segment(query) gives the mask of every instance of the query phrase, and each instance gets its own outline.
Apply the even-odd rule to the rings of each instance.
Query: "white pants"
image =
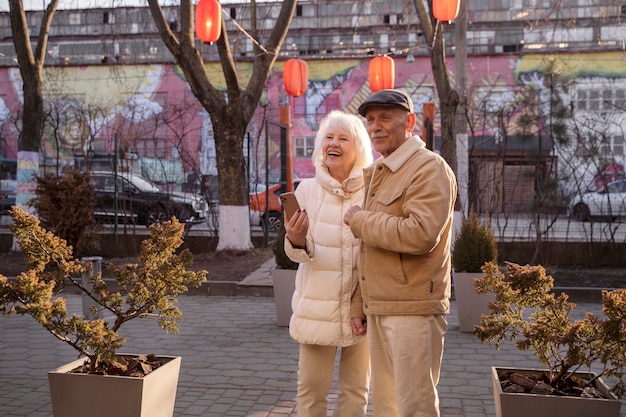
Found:
[[[437,389],[443,352],[444,335],[447,329],[447,322],[444,315],[369,315],[367,319],[367,338],[370,348],[372,372],[372,400],[374,417],[439,417],[439,402]]]
[[[297,408],[299,417],[327,417],[328,395],[333,378],[336,353],[338,348],[334,346],[326,346],[301,344],[300,349],[298,379]],[[369,351],[366,340],[355,345],[341,348],[340,354],[338,375],[339,381],[339,394],[333,413],[333,417],[364,417],[366,413],[370,380],[370,372]]]

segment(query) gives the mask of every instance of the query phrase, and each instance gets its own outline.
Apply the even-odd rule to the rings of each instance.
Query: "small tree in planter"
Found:
[[[493,231],[487,222],[483,223],[472,210],[468,217],[462,219],[461,228],[454,242],[452,256],[451,260],[454,270],[458,272],[481,273],[481,269],[485,262],[497,262],[498,250],[497,243],[495,239]]]
[[[619,398],[625,393],[624,370],[626,366],[626,290],[602,291],[602,307],[606,318],[600,318],[588,312],[583,319],[572,321],[569,316],[575,305],[569,301],[566,293],[555,296],[551,291],[554,282],[542,266],[523,266],[506,262],[506,275],[492,262],[483,267],[484,276],[476,281],[476,288],[479,293],[493,293],[496,300],[490,304],[491,313],[482,317],[481,325],[475,328],[474,333],[484,342],[495,343],[497,348],[505,340],[514,341],[519,350],[531,350],[540,363],[548,368],[539,381],[531,381],[523,375],[515,379],[529,388],[511,387],[509,391],[531,392],[560,395],[596,396],[596,390],[592,388],[594,382],[602,376],[615,378],[617,382],[611,387],[611,391]],[[593,365],[599,365],[600,371],[592,375],[591,370]],[[583,378],[575,372],[584,371]]]
[[[81,276],[87,272],[89,267],[73,257],[72,248],[63,240],[42,228],[38,219],[15,207],[10,212],[13,222],[11,229],[25,255],[30,269],[18,275],[16,281],[12,282],[0,274],[0,313],[7,314],[13,313],[30,315],[55,337],[76,349],[80,356],[88,357],[84,372],[104,374],[109,373],[119,374],[122,361],[115,354],[125,341],[117,332],[124,323],[137,318],[155,318],[161,328],[168,332],[177,332],[181,311],[175,306],[176,296],[186,291],[189,285],[197,286],[206,280],[206,271],[194,272],[186,269],[192,264],[192,255],[188,249],[175,253],[182,243],[184,226],[174,218],[161,224],[151,226],[149,239],[143,241],[138,259],[139,264],[128,264],[121,267],[111,266],[117,286],[115,291],[110,290],[100,274],[90,274],[89,285],[83,285]],[[67,280],[93,300],[109,315],[115,316],[111,323],[100,318],[90,319],[68,313],[65,299],[58,296]]]
[[[293,270],[297,270],[299,265],[298,263],[293,261],[289,258],[285,252],[284,247],[286,236],[286,231],[282,220],[281,222],[281,226],[278,231],[277,238],[272,248],[275,257],[275,261],[277,268],[284,269]]]
[[[488,313],[488,303],[494,299],[491,295],[481,295],[476,292],[474,286],[474,280],[482,276],[481,267],[487,262],[497,262],[498,249],[494,234],[489,224],[480,220],[472,210],[468,217],[462,219],[460,230],[455,239],[451,260],[454,271],[453,280],[460,329],[463,333],[473,331],[474,326],[480,323],[481,315]]]

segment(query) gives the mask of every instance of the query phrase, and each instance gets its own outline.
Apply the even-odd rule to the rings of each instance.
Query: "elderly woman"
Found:
[[[350,300],[357,286],[358,242],[342,220],[345,209],[363,201],[363,185],[362,169],[372,163],[371,143],[360,117],[334,110],[321,121],[312,157],[316,172],[316,178],[302,180],[295,192],[300,208],[292,217],[285,220],[286,235],[285,251],[292,260],[300,263],[296,278],[296,287],[292,302],[293,313],[289,329],[291,337],[300,343],[297,405],[299,417],[327,417],[327,398],[333,377],[336,353],[340,349],[339,370],[339,393],[333,416],[363,417],[366,413],[370,376],[369,351],[363,334],[353,334],[350,324]]]

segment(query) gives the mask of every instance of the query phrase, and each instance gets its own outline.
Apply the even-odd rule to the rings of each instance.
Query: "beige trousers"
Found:
[[[440,417],[437,387],[439,379],[443,350],[444,336],[447,329],[447,322],[444,315],[368,315],[367,339],[370,347],[372,374],[372,400],[374,417]]]
[[[326,346],[301,344],[300,349],[298,379],[297,408],[299,417],[328,417],[328,394],[333,380],[335,359],[338,347],[332,346]],[[339,391],[337,403],[332,414],[333,417],[364,417],[366,412],[370,379],[369,351],[366,340],[355,345],[339,348],[340,352],[338,373]]]

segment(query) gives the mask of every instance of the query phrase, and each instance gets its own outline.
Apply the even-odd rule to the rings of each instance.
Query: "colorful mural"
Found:
[[[59,103],[59,125],[46,128],[42,152],[44,160],[62,160],[62,165],[71,166],[76,154],[94,152],[112,154],[116,148],[131,151],[154,169],[154,161],[160,159],[174,165],[175,182],[215,175],[215,144],[209,117],[196,102],[180,70],[172,65],[71,66],[45,68],[45,89],[47,101]],[[358,106],[370,93],[368,78],[369,59],[309,59],[309,88],[305,96],[297,98],[289,97],[282,86],[282,63],[277,63],[268,81],[265,93],[249,126],[251,157],[255,172],[265,172],[265,127],[268,120],[279,122],[279,107],[289,105],[291,113],[291,137],[312,141],[321,118],[330,110],[340,108],[355,114]],[[551,62],[555,64],[563,77],[626,78],[626,52],[604,52],[592,54],[470,56],[467,61],[468,92],[488,98],[492,107],[497,108],[505,105],[522,86],[543,81],[536,76]],[[17,156],[18,123],[22,104],[20,75],[17,68],[0,68],[0,137],[3,143],[3,157],[14,160]],[[396,87],[406,90],[413,98],[418,115],[424,103],[437,102],[429,57],[419,56],[409,63],[402,56],[396,59]],[[277,181],[280,146],[276,137],[268,139],[270,180]],[[313,175],[312,163],[304,150],[294,161],[295,178]],[[219,89],[224,83],[219,63],[206,64],[210,79]],[[243,85],[251,73],[250,63],[244,63],[237,66]],[[454,59],[449,59],[449,72],[454,76]],[[160,181],[169,181],[167,175],[160,174]],[[420,117],[417,131],[421,131]],[[438,129],[438,117],[434,128]]]

